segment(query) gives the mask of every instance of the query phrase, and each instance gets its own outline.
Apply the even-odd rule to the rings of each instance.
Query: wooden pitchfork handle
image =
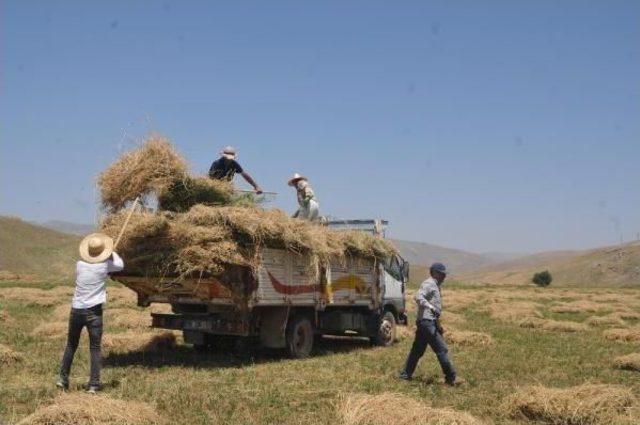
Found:
[[[115,242],[113,247],[113,251],[115,251],[123,235],[126,228],[139,201],[140,197],[136,197],[131,206],[127,217],[124,224],[123,225]]]

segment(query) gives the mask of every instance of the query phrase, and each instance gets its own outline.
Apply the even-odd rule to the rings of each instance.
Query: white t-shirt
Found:
[[[124,266],[123,260],[117,253],[113,252],[112,257],[103,262],[94,264],[81,261],[77,261],[76,276],[76,284],[75,293],[72,302],[72,307],[78,309],[86,309],[106,302],[106,281],[108,273],[122,270]]]

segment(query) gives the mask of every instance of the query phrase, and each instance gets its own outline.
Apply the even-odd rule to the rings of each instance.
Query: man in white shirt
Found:
[[[288,185],[296,188],[299,207],[292,217],[312,221],[318,220],[319,216],[319,204],[313,190],[309,184],[307,178],[302,175],[295,173],[292,178],[288,181]]]
[[[84,238],[79,247],[81,260],[77,262],[76,271],[76,287],[72,302],[69,323],[67,342],[61,366],[59,379],[56,384],[61,389],[68,389],[70,368],[78,345],[82,329],[86,326],[89,336],[91,365],[90,380],[87,386],[87,392],[94,393],[101,388],[100,374],[101,366],[101,341],[103,329],[102,312],[102,307],[106,300],[106,280],[109,273],[119,271],[124,268],[123,260],[113,250],[113,240],[104,234],[94,233]]]

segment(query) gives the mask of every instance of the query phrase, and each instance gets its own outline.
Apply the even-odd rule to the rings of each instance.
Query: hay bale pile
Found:
[[[505,409],[510,417],[514,419],[527,420],[537,423],[565,425],[629,424],[638,424],[637,400],[633,393],[630,389],[621,386],[600,384],[585,384],[563,389],[534,386],[523,388],[505,400]]]
[[[331,231],[324,226],[288,217],[283,211],[263,209],[258,205],[236,200],[232,184],[188,175],[186,162],[165,139],[153,135],[142,147],[122,156],[100,176],[99,181],[104,207],[109,213],[101,224],[102,231],[113,237],[117,235],[127,216],[126,205],[139,195],[156,195],[158,199],[158,212],[135,212],[117,250],[125,259],[125,275],[187,277],[220,275],[231,266],[245,267],[256,273],[261,251],[265,248],[277,248],[304,255],[309,264],[309,270],[317,273],[320,266],[352,256],[381,259],[396,253],[395,247],[387,240],[356,231]]]
[[[41,407],[21,421],[18,425],[74,425],[78,424],[113,425],[142,425],[163,424],[167,422],[147,403],[120,400],[103,395],[92,395],[76,393],[64,394],[57,397],[52,404]]]

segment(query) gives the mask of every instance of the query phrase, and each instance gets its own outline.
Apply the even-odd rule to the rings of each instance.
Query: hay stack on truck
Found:
[[[172,313],[152,313],[152,327],[182,331],[186,342],[198,347],[215,345],[216,341],[230,337],[259,339],[261,346],[269,348],[285,348],[291,357],[300,358],[308,356],[312,350],[315,337],[321,335],[349,335],[369,337],[374,344],[387,346],[393,343],[398,322],[406,324],[404,293],[408,277],[408,264],[398,254],[383,261],[353,256],[322,266],[315,273],[309,269],[309,259],[304,255],[282,249],[264,248],[260,253],[257,272],[242,266],[228,266],[220,275],[183,279],[118,275],[113,278],[137,292],[139,306],[148,306],[152,303],[171,303]],[[329,228],[344,229],[357,229],[383,236],[387,222],[379,220],[353,220],[328,223]]]

